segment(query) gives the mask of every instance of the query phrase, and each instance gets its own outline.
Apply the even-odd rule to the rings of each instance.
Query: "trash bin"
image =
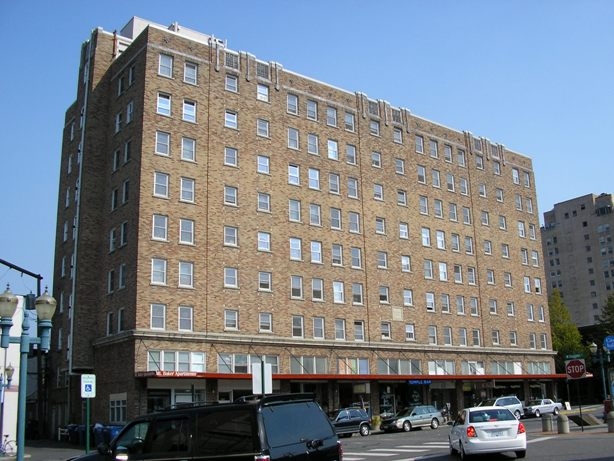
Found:
[[[121,430],[124,427],[120,425],[107,425],[104,427],[103,434],[103,439],[104,443],[109,444],[117,435]]]
[[[79,442],[78,425],[74,424],[69,424],[68,426],[67,424],[68,435],[68,439],[71,444],[79,445]]]
[[[93,436],[94,446],[97,446],[105,441],[104,438],[104,431],[105,427],[101,424],[95,424],[93,430]]]
[[[548,414],[544,414],[541,416],[542,424],[542,432],[551,432],[553,429],[552,417]]]

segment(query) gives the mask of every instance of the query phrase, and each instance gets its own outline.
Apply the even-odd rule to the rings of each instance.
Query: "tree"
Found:
[[[562,299],[560,292],[555,289],[550,296],[548,301],[552,336],[552,348],[558,352],[555,360],[557,373],[565,373],[565,356],[573,354],[586,353],[586,347],[582,342],[582,337],[577,327],[573,322],[570,314]]]
[[[598,318],[598,322],[602,335],[606,336],[614,334],[614,295],[609,295],[606,301],[606,303],[602,308],[602,312]]]

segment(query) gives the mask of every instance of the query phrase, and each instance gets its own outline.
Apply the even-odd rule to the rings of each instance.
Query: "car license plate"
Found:
[[[491,437],[501,437],[505,435],[505,431],[491,431]]]

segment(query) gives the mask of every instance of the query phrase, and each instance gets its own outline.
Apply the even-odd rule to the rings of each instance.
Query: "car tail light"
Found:
[[[468,426],[466,432],[468,437],[477,437],[477,434],[475,428],[472,426]]]
[[[254,456],[254,461],[270,461],[270,456],[268,455],[258,455]]]
[[[519,422],[518,429],[517,428],[517,433],[520,434],[527,432],[526,431],[524,424],[521,422]]]
[[[337,441],[338,453],[338,461],[342,461],[343,457],[343,447],[341,442],[339,441]]]

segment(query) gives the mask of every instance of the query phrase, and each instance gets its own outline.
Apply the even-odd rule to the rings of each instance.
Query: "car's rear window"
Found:
[[[469,421],[470,423],[485,422],[490,422],[516,420],[515,416],[508,410],[504,409],[490,409],[484,410],[474,411],[470,413]]]
[[[252,406],[244,406],[231,409],[222,407],[212,408],[198,413],[197,417],[195,437],[195,453],[202,455],[219,455],[245,453],[254,453],[260,450],[257,431],[256,414]]]
[[[313,402],[296,402],[298,403],[266,406],[262,408],[263,421],[269,444],[272,447],[278,447],[295,443],[306,440],[323,439],[334,436],[334,432],[326,416],[317,403]]]

